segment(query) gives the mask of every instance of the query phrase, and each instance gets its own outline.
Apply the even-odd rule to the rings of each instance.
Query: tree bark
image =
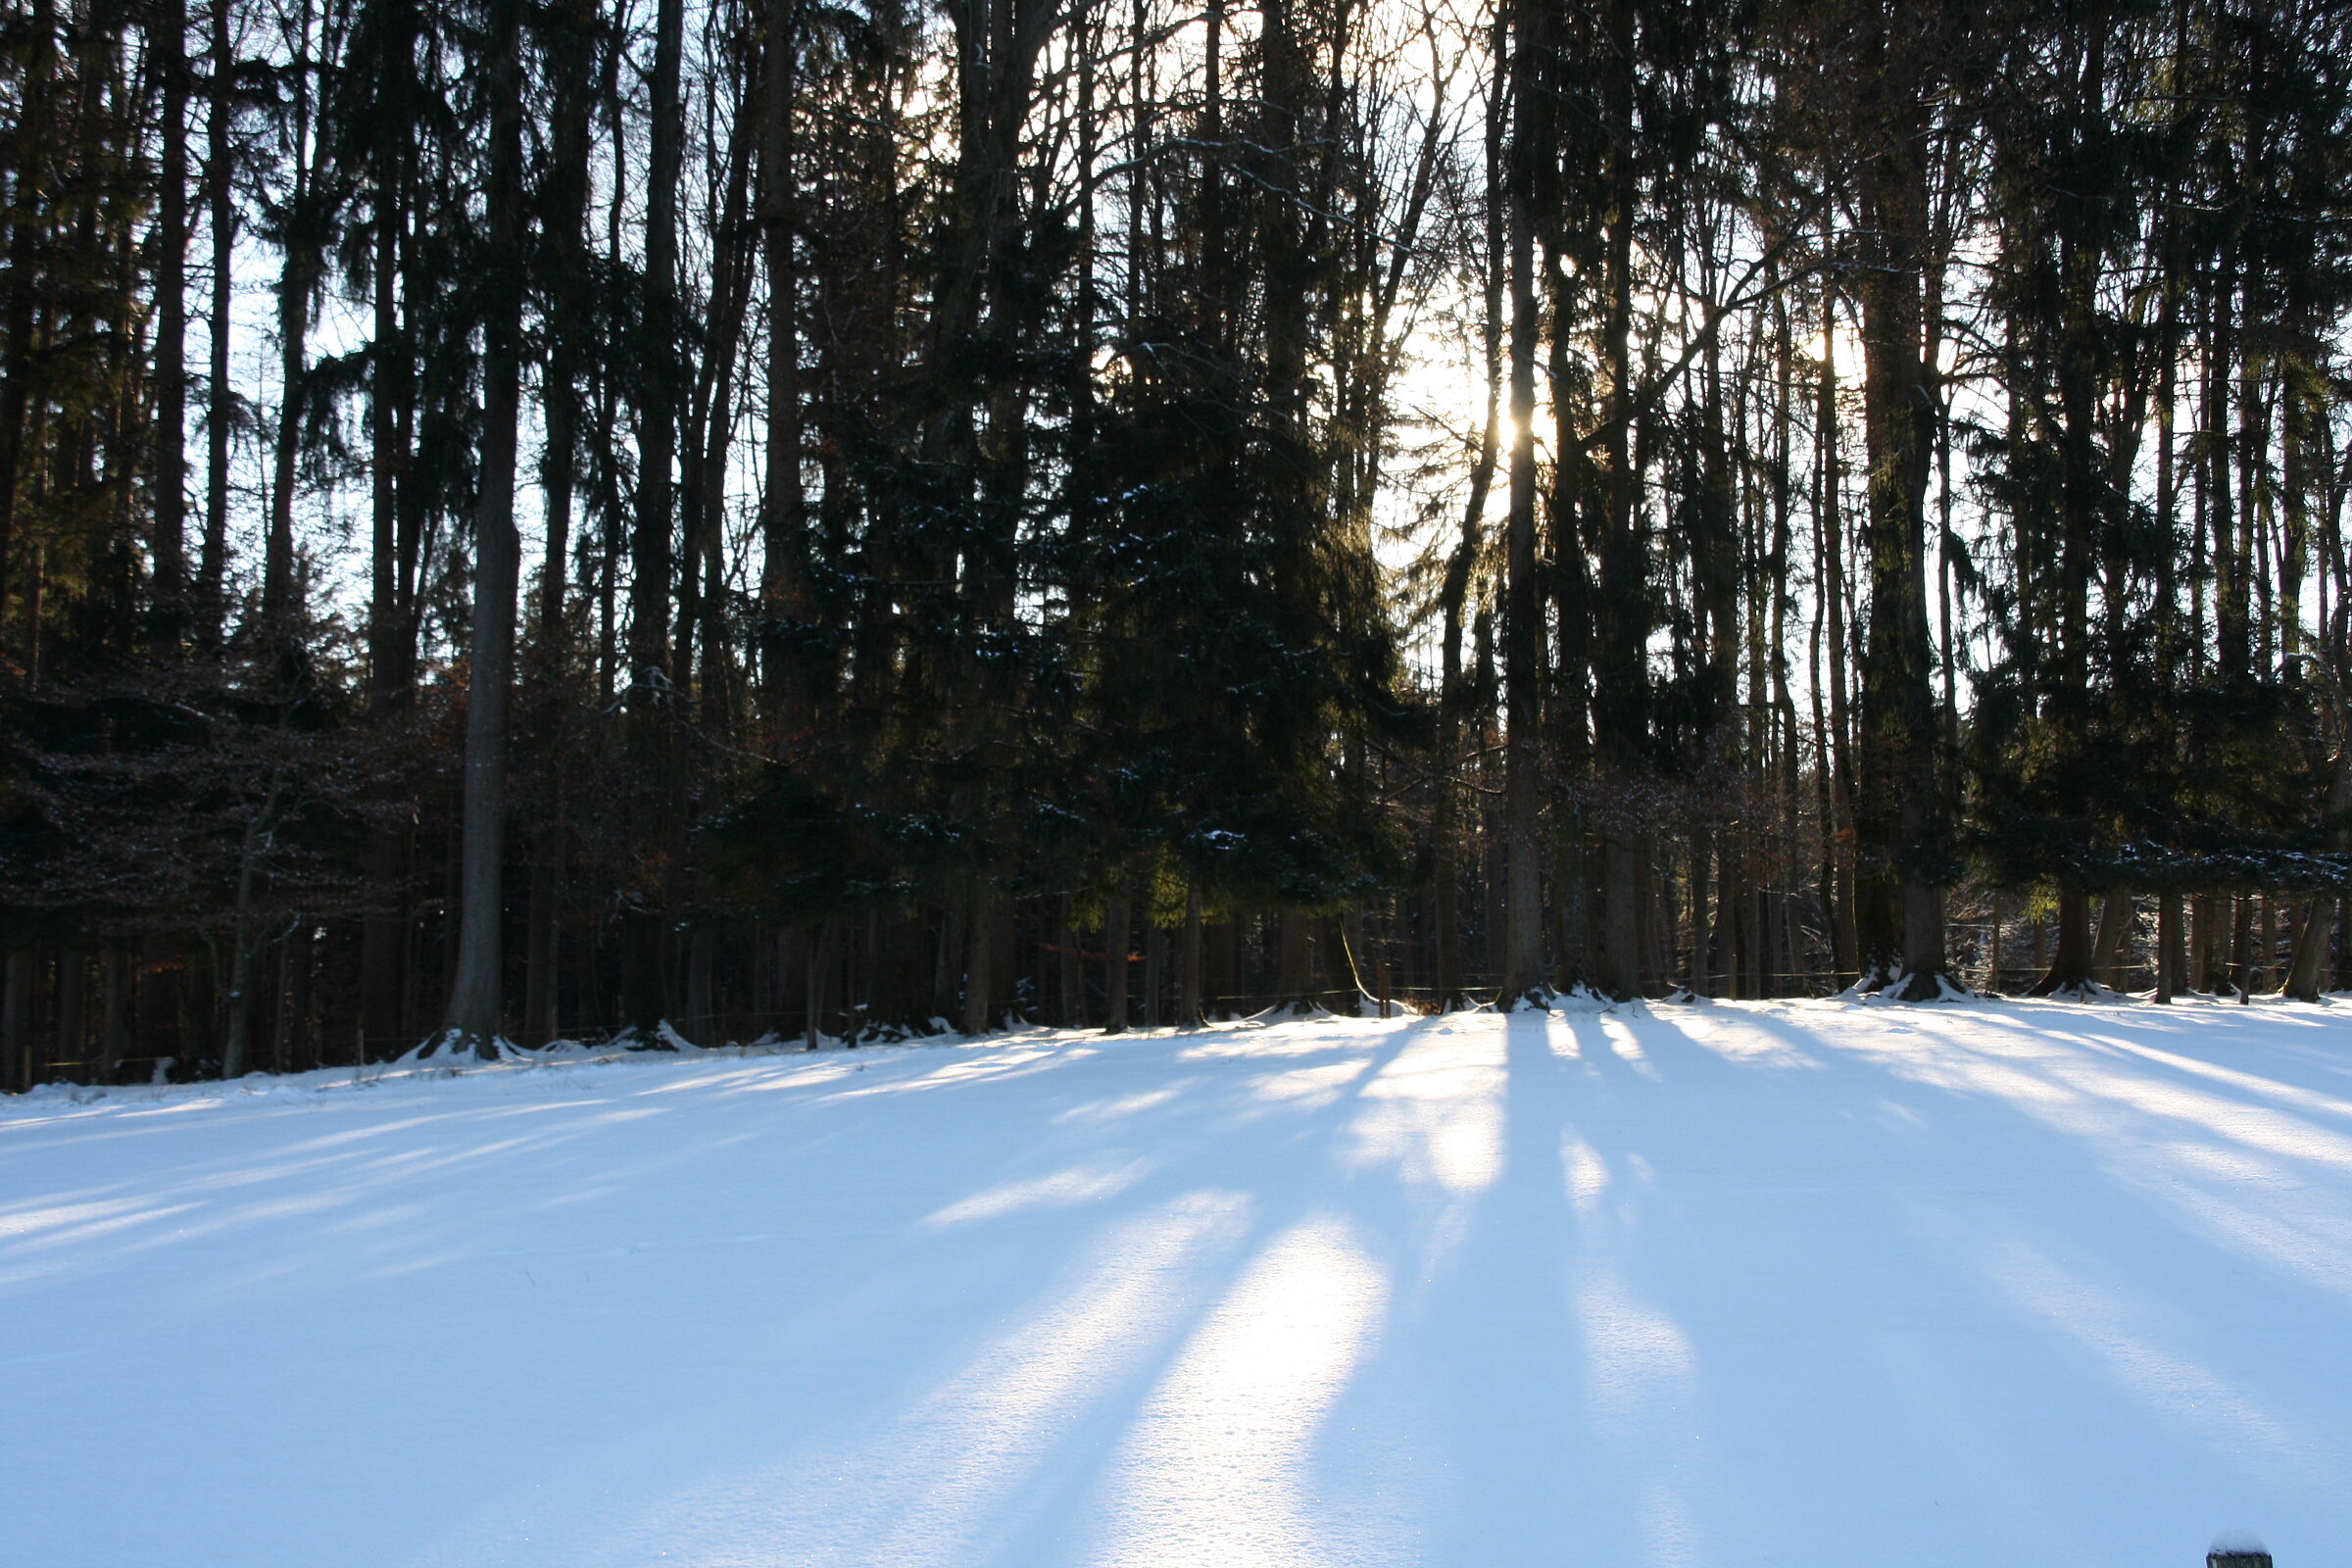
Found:
[[[1175,1018],[1176,1027],[1187,1029],[1200,1027],[1204,1022],[1202,994],[1203,945],[1202,911],[1199,886],[1188,883],[1185,921],[1182,932]]]
[[[294,505],[303,440],[308,330],[318,264],[311,186],[311,5],[305,0],[298,8],[293,76],[294,111],[288,134],[293,182],[287,200],[286,231],[277,288],[280,397],[274,445],[264,561],[262,613],[267,635],[288,656],[300,645],[295,626]]]
[[[1122,875],[1107,898],[1102,939],[1106,970],[1106,1001],[1103,1032],[1109,1034],[1123,1033],[1129,1026],[1129,943],[1132,925],[1130,891]]]
[[[1503,820],[1504,940],[1496,1007],[1510,1011],[1539,991],[1544,980],[1540,865],[1540,703],[1544,647],[1536,558],[1535,379],[1541,322],[1537,305],[1531,181],[1535,151],[1523,125],[1514,127],[1505,181],[1509,245],[1511,442],[1505,573],[1503,684],[1506,710]],[[1522,115],[1535,88],[1525,30],[1532,0],[1520,0],[1514,8],[1519,24],[1508,66],[1516,85],[1514,97]]]
[[[1936,402],[1922,345],[1929,220],[1927,36],[1909,29],[1900,9],[1869,5],[1859,95],[1867,142],[1857,179],[1864,219],[1862,280],[1866,436],[1871,455],[1869,563],[1872,587],[1862,708],[1863,749],[1858,926],[1865,973],[1888,982],[1901,975],[1901,998],[1932,1001],[1948,984],[1938,865],[1945,852],[1925,569],[1925,509]]]
[[[670,1011],[672,960],[666,915],[681,856],[677,760],[673,743],[673,672],[670,624],[673,590],[674,469],[677,460],[677,409],[685,384],[679,345],[684,326],[678,284],[678,200],[684,131],[681,81],[684,0],[658,0],[650,119],[645,253],[644,387],[640,410],[639,466],[631,556],[627,679],[627,749],[634,836],[641,870],[622,939],[631,947],[625,1004],[629,1024],[643,1039],[658,1029]]]
[[[219,645],[224,625],[230,445],[234,393],[228,370],[232,313],[232,257],[235,223],[231,135],[233,68],[230,56],[229,0],[211,0],[211,46],[206,171],[212,271],[212,287],[206,422],[208,462],[206,503],[195,605],[200,638],[209,645]]]
[[[187,203],[187,75],[185,0],[160,0],[153,32],[154,67],[162,94],[157,248],[155,282],[156,324],[153,347],[156,402],[153,469],[150,482],[156,641],[161,648],[177,646],[188,609],[185,556],[186,489],[186,255],[189,237]]]
[[[470,638],[462,832],[463,836],[457,963],[445,1025],[445,1049],[495,1057],[504,1029],[503,948],[508,715],[514,673],[519,547],[514,512],[522,305],[522,181],[520,0],[499,0],[490,61],[491,163],[488,196],[490,268],[483,362],[484,399],[478,496],[474,517],[475,576]]]

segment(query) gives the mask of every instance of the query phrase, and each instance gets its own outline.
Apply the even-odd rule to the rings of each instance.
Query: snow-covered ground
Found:
[[[0,1102],[0,1562],[24,1568],[609,1568],[656,1563],[781,1568],[1520,1568],[1801,1564],[1809,1568],[2194,1568],[2218,1531],[2256,1531],[2288,1568],[2352,1562],[2352,1008],[2329,1006],[1708,1004],[1544,1016],[1317,1021],[1120,1038],[1053,1036],[808,1054],[701,1054],[355,1080],[353,1074]]]

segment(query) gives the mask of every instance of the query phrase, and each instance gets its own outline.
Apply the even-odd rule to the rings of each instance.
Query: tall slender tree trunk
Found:
[[[975,873],[971,880],[964,964],[964,984],[960,1030],[971,1038],[989,1032],[995,1027],[993,987],[1000,896],[984,871]]]
[[[294,514],[304,431],[307,355],[312,291],[316,285],[318,259],[311,186],[311,33],[313,11],[309,0],[302,0],[297,13],[292,89],[295,104],[287,137],[292,174],[277,292],[280,398],[275,434],[264,560],[262,612],[266,634],[287,657],[298,645],[295,597]]]
[[[1107,898],[1102,939],[1106,970],[1105,1033],[1123,1033],[1129,1026],[1129,947],[1132,923],[1132,906],[1129,885],[1123,872],[1119,872]]]
[[[1852,644],[1846,617],[1845,564],[1848,543],[1842,501],[1841,429],[1837,404],[1836,343],[1838,326],[1835,294],[1825,287],[1822,300],[1822,360],[1818,388],[1815,436],[1818,455],[1818,550],[1826,639],[1827,733],[1820,743],[1824,851],[1823,895],[1838,987],[1853,984],[1863,973],[1856,914],[1854,845],[1857,798],[1847,675]],[[1823,726],[1818,681],[1815,696],[1817,731]]]
[[[370,195],[372,324],[369,399],[370,579],[368,630],[369,707],[375,722],[389,726],[406,717],[412,692],[414,637],[401,566],[401,503],[408,462],[406,432],[415,386],[412,354],[403,319],[401,282],[404,227],[408,221],[408,167],[400,139],[386,135],[376,147]],[[378,1047],[393,1051],[407,1044],[406,979],[410,926],[405,886],[409,869],[409,828],[388,813],[371,830],[367,875],[369,894],[387,905],[363,920],[361,1060]],[[409,79],[414,23],[404,0],[393,0],[400,24],[392,27],[381,66],[385,95],[404,107],[414,84]]]
[[[2324,988],[2330,930],[2335,924],[2336,899],[2320,895],[2303,901],[2298,935],[2281,991],[2291,1000],[2317,1002]],[[2331,778],[2325,810],[2328,819],[2340,824],[2352,813],[2352,737],[2331,762]],[[2333,834],[2338,850],[2351,847],[2352,829],[2338,826]]]
[[[767,289],[765,477],[761,510],[762,594],[767,615],[779,623],[799,622],[811,612],[806,585],[807,548],[803,479],[804,413],[801,383],[795,149],[799,53],[799,0],[767,0],[760,153],[761,229]],[[763,663],[771,703],[787,752],[805,742],[804,730],[809,721],[808,695],[798,662],[780,647],[770,649]]]
[[[1187,884],[1185,922],[1182,931],[1175,1020],[1177,1027],[1188,1029],[1201,1026],[1205,1020],[1203,1002],[1203,931],[1200,893],[1198,884]]]
[[[23,1091],[32,1089],[35,1075],[33,1033],[34,993],[37,980],[37,956],[29,947],[15,947],[0,959],[0,1089]]]
[[[523,273],[520,0],[498,0],[490,60],[489,300],[484,325],[484,398],[478,498],[474,518],[475,575],[469,657],[457,968],[445,1023],[448,1049],[493,1056],[503,1030],[504,858],[509,704],[514,674],[519,546],[514,516]]]
[[[1923,350],[1925,264],[1929,225],[1927,37],[1909,29],[1900,9],[1871,5],[1861,76],[1862,122],[1872,139],[1862,159],[1859,181],[1866,246],[1861,283],[1865,368],[1866,434],[1871,454],[1869,553],[1871,599],[1862,709],[1863,749],[1858,928],[1865,971],[1888,980],[1901,974],[1903,999],[1933,1000],[1952,981],[1945,958],[1940,862],[1946,853],[1925,572],[1925,509],[1936,402]]]
[[[2132,894],[2122,891],[2110,891],[2102,897],[2091,972],[2100,985],[2121,990],[2123,969],[2130,934],[2137,920],[2137,909]]]
[[[86,995],[88,984],[88,956],[86,950],[77,945],[60,951],[57,966],[57,997],[54,1060],[61,1065],[70,1064],[77,1068],[85,1066],[83,1054],[86,1032]]]
[[[1504,799],[1503,806],[1504,939],[1497,1007],[1517,1007],[1545,982],[1541,878],[1539,704],[1544,651],[1536,559],[1535,380],[1541,326],[1537,302],[1531,169],[1537,153],[1522,122],[1513,126],[1505,177],[1509,252],[1511,445],[1504,592]],[[1526,30],[1533,0],[1518,0],[1510,60],[1516,113],[1523,121],[1534,85]]]
[[[645,365],[628,636],[628,761],[637,854],[642,870],[624,918],[626,1008],[630,1026],[648,1037],[669,1013],[671,975],[666,910],[673,894],[680,853],[671,660],[670,617],[673,588],[674,468],[677,459],[677,408],[685,384],[678,344],[684,324],[678,297],[678,193],[684,133],[681,75],[684,0],[658,0],[647,175]]]
[[[186,532],[186,253],[188,248],[186,0],[158,0],[151,49],[162,97],[159,159],[156,176],[159,188],[155,295],[156,320],[153,345],[156,410],[150,503],[153,520],[152,552],[157,643],[175,647],[184,629],[187,612]]]
[[[1070,919],[1071,897],[1065,893],[1060,900],[1060,912],[1056,936],[1059,1002],[1057,1022],[1065,1029],[1083,1029],[1086,1025],[1086,985],[1083,954]]]
[[[2182,936],[2182,901],[2180,893],[2169,890],[2159,895],[2155,1001],[2168,1004],[2185,987]]]
[[[230,446],[235,399],[229,371],[232,312],[232,255],[235,233],[235,209],[231,138],[233,73],[229,0],[210,0],[210,59],[206,172],[212,285],[206,421],[208,462],[206,503],[195,604],[199,636],[209,644],[219,644],[224,625]]]
[[[128,1054],[133,982],[132,955],[126,941],[117,938],[106,944],[102,959],[101,1011],[93,1081],[102,1085],[112,1083],[123,1057]]]

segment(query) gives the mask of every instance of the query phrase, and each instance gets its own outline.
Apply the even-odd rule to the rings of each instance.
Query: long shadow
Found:
[[[1660,1080],[1645,1104],[1632,1083],[1588,1135],[1610,1163],[1642,1157],[1651,1179],[1627,1229],[1642,1234],[1627,1278],[1689,1344],[1696,1428],[1719,1440],[1703,1463],[1717,1550],[1787,1533],[1789,1497],[1839,1497],[1848,1514],[1812,1537],[1829,1560],[1924,1549],[1944,1518],[1955,1540],[2038,1560],[2131,1561],[2132,1540],[2158,1552],[2166,1525],[2194,1534],[2196,1510],[2260,1500],[2274,1511],[2311,1512],[2311,1443],[2342,1452],[2344,1422],[2266,1350],[2249,1354],[2230,1327],[2280,1313],[2341,1323],[2344,1304],[2283,1278],[2249,1282],[2245,1261],[2191,1231],[2115,1169],[2113,1151],[2053,1126],[2041,1101],[1897,1071],[1898,1048],[1833,1049],[1782,1012],[1724,1008],[1690,1026],[1667,1010],[1634,1028]],[[2099,1499],[2073,1494],[2090,1453],[2131,1455]],[[1723,1033],[1763,1033],[1779,1048],[1756,1056],[1729,1053]],[[2129,1518],[2092,1524],[2120,1498],[2135,1499]],[[1943,1512],[1965,1498],[1976,1514],[1966,1523]],[[1966,1054],[1929,1038],[1923,1053]]]
[[[1363,1090],[1424,1031],[1408,1024],[1372,1043],[1342,1036],[1325,1048],[1294,1039],[1273,1062],[1247,1055],[1233,1037],[1140,1041],[1092,1060],[1093,1091],[1056,1097],[1062,1121],[1043,1129],[1017,1104],[966,1185],[974,1194],[1016,1187],[1068,1165],[1143,1161],[1144,1174],[1091,1201],[936,1228],[906,1207],[855,1253],[831,1260],[832,1292],[778,1325],[778,1347],[884,1330],[895,1337],[893,1352],[818,1367],[772,1349],[744,1370],[787,1402],[825,1412],[812,1428],[752,1418],[716,1431],[688,1400],[628,1434],[628,1443],[571,1456],[562,1468],[592,1479],[622,1446],[639,1457],[630,1518],[598,1508],[585,1480],[578,1501],[602,1520],[576,1535],[578,1563],[637,1561],[653,1526],[688,1560],[716,1538],[771,1542],[778,1561],[987,1564],[1079,1560],[1062,1520],[1075,1498],[1103,1491],[1121,1449],[1193,1339],[1302,1219],[1345,1210],[1348,1174],[1332,1160]],[[947,1096],[873,1097],[870,1126],[842,1128],[836,1145],[906,1141],[907,1108],[927,1105],[964,1131],[987,1124],[1000,1079],[974,1078]],[[1340,1091],[1311,1102],[1279,1100],[1274,1124],[1255,1090],[1266,1078],[1352,1065]],[[1166,1086],[1169,1053],[1196,1054],[1173,1097],[1153,1099],[1131,1117],[1087,1115],[1091,1103],[1119,1104],[1123,1078]],[[842,1505],[812,1507],[805,1476],[831,1460],[846,1461],[861,1481]],[[646,1452],[691,1452],[690,1460],[644,1469]],[[1140,1287],[1125,1251],[1151,1251]]]
[[[1153,1038],[722,1064],[382,1102],[365,1114],[189,1121],[129,1178],[122,1149],[60,1129],[0,1173],[0,1265],[73,1261],[0,1290],[0,1335],[66,1348],[19,1388],[59,1414],[0,1444],[0,1463],[36,1510],[87,1505],[125,1430],[234,1410],[239,1443],[181,1456],[137,1510],[78,1515],[90,1561],[168,1561],[241,1539],[241,1562],[614,1564],[656,1561],[974,1568],[1593,1564],[2172,1560],[2222,1522],[2261,1526],[2278,1547],[2352,1524],[2325,1474],[2350,1466],[2346,1296],[2250,1258],[2292,1238],[2229,1233],[2185,1203],[2204,1193],[2250,1221],[2262,1173],[2217,1163],[2230,1142],[2131,1104],[2132,1084],[2176,1084],[2223,1101],[2257,1093],[2071,1035],[2043,1061],[1922,1027],[1915,1067],[1875,1008],[1844,1043],[1836,1011],[1734,1007],[1483,1019]],[[401,1453],[400,1487],[341,1490],[316,1507],[285,1477],[359,1443]],[[175,1355],[141,1379],[106,1370],[119,1335],[170,1322]],[[19,1238],[8,1220],[73,1201],[92,1211]],[[2274,1210],[2341,1214],[2341,1180]]]

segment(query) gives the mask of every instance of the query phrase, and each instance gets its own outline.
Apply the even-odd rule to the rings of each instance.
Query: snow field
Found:
[[[0,1562],[29,1568],[1736,1568],[1771,1564],[1906,1568],[2194,1568],[2219,1531],[2257,1531],[2287,1568],[2352,1561],[2352,1014],[2335,1006],[1987,1003],[1915,1008],[1829,1001],[1291,1024],[776,1054],[695,1053],[111,1092],[0,1101]]]

